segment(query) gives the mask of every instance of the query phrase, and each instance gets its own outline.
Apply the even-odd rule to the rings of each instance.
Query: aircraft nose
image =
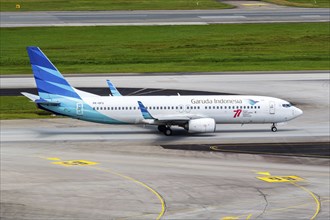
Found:
[[[297,117],[303,114],[303,111],[301,109],[297,108],[295,110],[295,114]]]

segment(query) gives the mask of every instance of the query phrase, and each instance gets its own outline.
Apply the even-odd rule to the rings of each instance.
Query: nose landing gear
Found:
[[[278,131],[277,130],[276,124],[274,122],[271,127],[271,131],[274,132]]]

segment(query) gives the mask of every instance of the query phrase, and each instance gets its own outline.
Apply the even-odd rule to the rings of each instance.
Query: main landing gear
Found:
[[[277,130],[276,124],[274,122],[271,127],[271,131],[274,132],[278,131]]]
[[[163,133],[167,136],[171,136],[172,135],[172,131],[170,127],[171,126],[165,125],[159,125],[158,128],[159,131]]]

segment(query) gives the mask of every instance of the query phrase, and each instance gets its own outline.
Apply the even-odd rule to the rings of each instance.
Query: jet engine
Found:
[[[195,119],[189,120],[188,124],[187,125],[186,130],[190,133],[201,133],[205,132],[208,133],[215,132],[216,128],[216,124],[214,119],[212,118],[201,118],[199,119]]]

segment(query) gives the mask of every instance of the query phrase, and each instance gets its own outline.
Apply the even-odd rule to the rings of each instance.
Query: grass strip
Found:
[[[0,0],[0,5],[1,11],[86,11],[101,10],[101,11],[108,10],[180,10],[215,9],[219,9],[232,8],[233,6],[214,0],[146,0],[95,0],[97,1],[89,0],[70,0],[72,1],[64,0],[23,0],[19,1],[15,0]]]
[[[20,119],[41,118],[47,118],[51,117],[51,113],[41,110],[36,107],[35,103],[29,101],[26,97],[20,96],[0,96],[0,120],[9,119]]]
[[[299,7],[312,8],[329,8],[330,6],[330,0],[262,0],[266,2],[267,2],[281,5]]]
[[[138,72],[189,72],[244,71],[293,70],[328,70],[330,65],[330,33],[329,23],[288,23],[283,24],[231,24],[196,26],[151,26],[105,27],[73,27],[21,28],[1,28],[0,43],[0,74],[31,74],[30,66],[25,47],[30,45],[39,46],[58,68],[63,73],[87,73]]]

